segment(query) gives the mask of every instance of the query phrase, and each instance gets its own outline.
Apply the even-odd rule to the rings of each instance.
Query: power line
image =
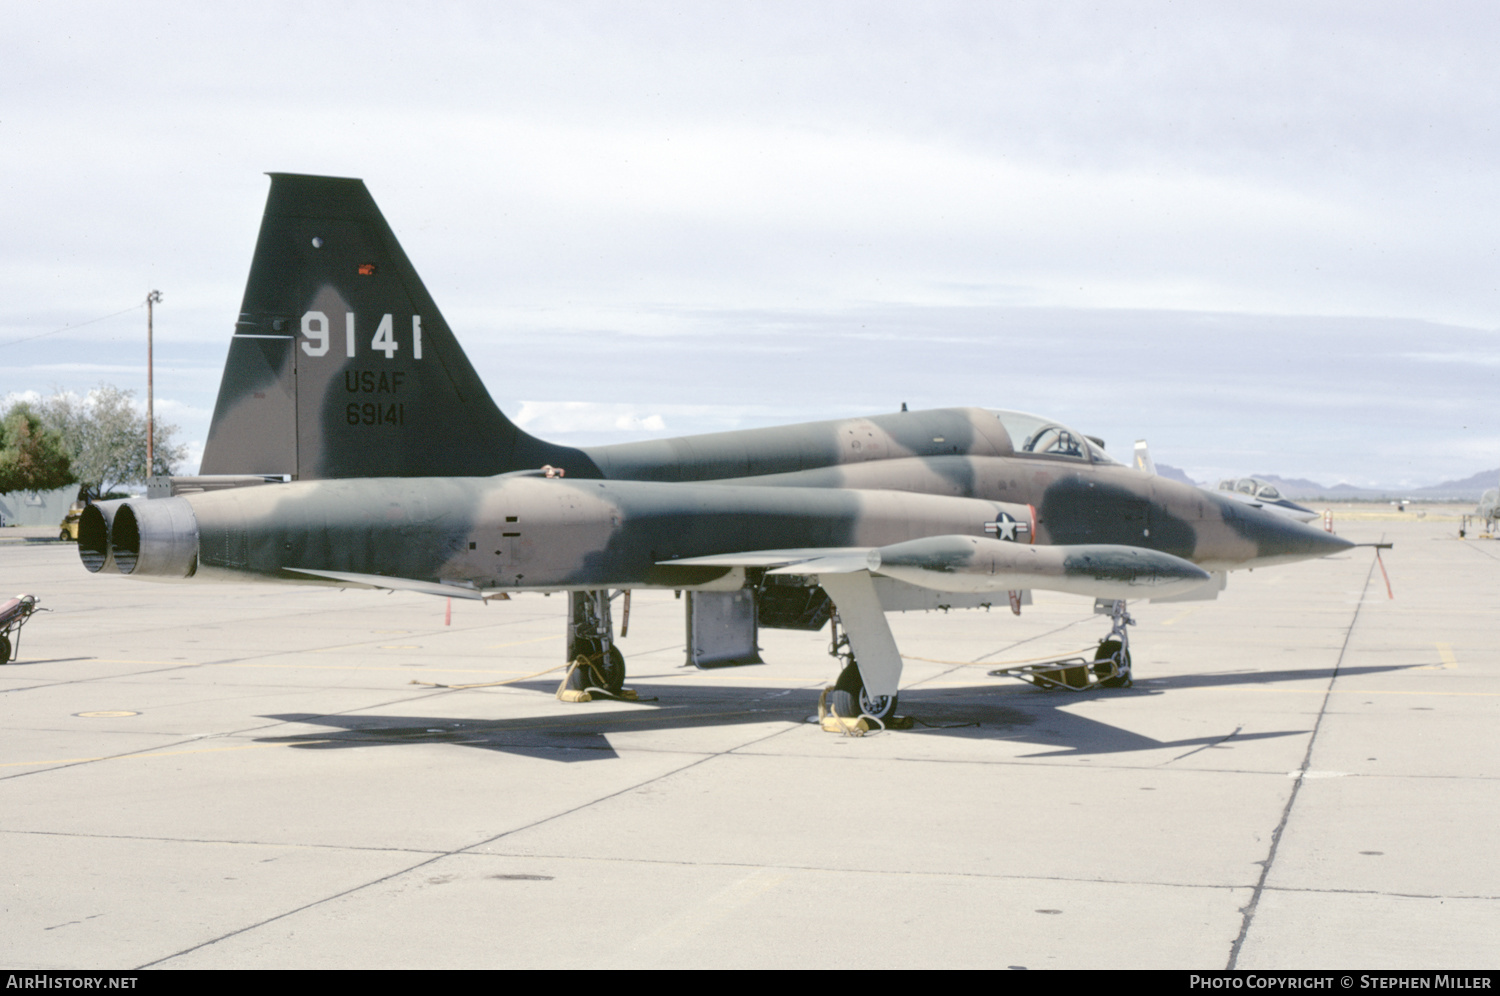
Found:
[[[11,346],[67,331],[80,328],[140,309],[145,306],[144,302],[121,311],[73,325],[69,325],[47,332],[25,337],[0,344],[0,348]]]

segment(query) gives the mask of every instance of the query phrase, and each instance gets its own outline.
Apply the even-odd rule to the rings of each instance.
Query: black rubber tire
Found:
[[[1113,688],[1127,688],[1132,686],[1133,682],[1128,675],[1131,662],[1130,654],[1127,650],[1123,662],[1127,671],[1127,676],[1117,676],[1099,681],[1100,687]],[[1112,658],[1121,648],[1121,642],[1117,640],[1103,640],[1099,645],[1094,656],[1094,662],[1106,661]],[[1108,668],[1101,668],[1097,663],[1094,667],[1095,676],[1108,673]]]
[[[59,539],[60,542],[71,542],[73,538],[67,529],[60,530]]]
[[[579,667],[570,674],[566,687],[579,691],[592,687],[599,687],[613,695],[618,695],[623,687],[626,674],[625,659],[617,646],[611,646],[605,662],[600,663],[600,655],[593,653],[587,655],[588,659],[594,663],[593,667]]]
[[[863,714],[871,715],[884,722],[888,721],[895,715],[898,699],[897,695],[872,700],[866,692],[857,665],[851,663],[842,670],[827,700],[828,707],[841,717],[853,719]]]
[[[4,635],[0,635],[0,664],[4,664],[9,662],[11,658],[12,647],[8,636]]]
[[[604,679],[603,687],[612,694],[618,695],[623,688],[626,675],[626,666],[623,654],[618,647],[611,645],[606,660],[600,670]]]

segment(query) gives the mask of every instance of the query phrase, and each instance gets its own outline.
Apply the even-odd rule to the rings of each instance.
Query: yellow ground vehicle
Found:
[[[81,514],[86,506],[85,502],[80,499],[72,503],[60,527],[59,540],[65,542],[76,542],[78,537],[78,525]]]

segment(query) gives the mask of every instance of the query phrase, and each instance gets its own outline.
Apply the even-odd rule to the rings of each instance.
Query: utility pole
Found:
[[[154,371],[153,348],[153,305],[162,301],[162,293],[158,290],[151,290],[146,299],[148,310],[148,349],[147,420],[147,459],[146,476],[148,481],[154,470],[154,404],[153,387]]]

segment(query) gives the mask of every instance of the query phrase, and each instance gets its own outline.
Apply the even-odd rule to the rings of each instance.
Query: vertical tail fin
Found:
[[[361,180],[274,173],[238,322],[231,343],[202,464],[202,474],[287,474],[297,479],[397,476],[483,476],[555,463],[588,477],[587,460],[577,451],[544,443],[518,429],[499,410],[463,352]]]
[[[1147,440],[1136,440],[1134,446],[1133,462],[1136,469],[1152,475],[1157,475],[1157,471],[1153,460],[1149,452]]]

